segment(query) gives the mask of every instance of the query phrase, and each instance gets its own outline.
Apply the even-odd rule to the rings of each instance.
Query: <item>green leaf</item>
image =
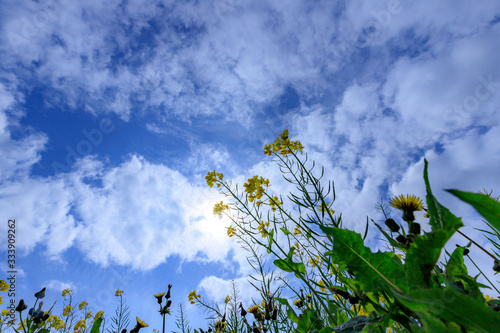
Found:
[[[286,259],[278,259],[274,261],[275,266],[276,266],[286,272],[293,272],[299,278],[300,276],[296,273],[300,273],[305,274],[305,265],[302,263],[297,263],[293,262],[292,258],[293,252],[295,249],[295,247],[291,247],[288,255]]]
[[[273,228],[269,234],[269,244],[267,248],[267,253],[270,254],[271,252],[272,243],[273,243],[274,230]]]
[[[288,317],[292,322],[297,323],[299,322],[299,318],[298,317],[294,311],[290,306],[287,311],[287,315]]]
[[[431,287],[433,282],[430,276],[440,256],[442,249],[451,237],[463,224],[460,219],[455,216],[445,207],[441,205],[433,195],[430,186],[428,178],[428,163],[425,159],[424,177],[427,193],[426,197],[432,232],[416,238],[407,253],[405,265],[406,279],[412,288],[424,287],[425,288]]]
[[[324,233],[333,237],[333,249],[324,254],[332,256],[332,262],[347,265],[348,269],[352,271],[365,292],[378,291],[386,291],[395,290],[398,292],[408,291],[408,287],[404,279],[405,275],[402,266],[393,260],[394,253],[390,252],[382,252],[372,253],[370,249],[363,245],[363,241],[360,234],[346,229],[324,227],[319,226]]]
[[[447,263],[446,268],[445,274],[448,279],[454,281],[456,275],[468,275],[467,269],[464,263],[463,255],[465,248],[463,247],[459,247],[454,250]]]
[[[101,317],[96,320],[95,321],[91,329],[90,333],[99,333],[99,329],[102,321],[103,321],[103,318]]]
[[[338,326],[334,327],[334,331],[337,333],[353,333],[362,332],[369,325],[380,321],[382,317],[372,318],[364,316],[357,316]]]
[[[468,203],[474,207],[480,215],[481,215],[489,222],[493,225],[496,230],[500,232],[500,203],[487,195],[478,193],[464,192],[457,190],[448,190],[446,191],[454,195],[464,202]]]
[[[422,318],[431,318],[440,319],[447,323],[455,323],[464,327],[467,331],[478,332],[497,332],[500,325],[500,315],[487,307],[484,301],[477,300],[448,288],[433,288],[431,289],[424,289],[414,290],[405,295],[396,295],[399,301]]]
[[[291,234],[286,228],[281,228],[279,229],[283,231],[286,236],[287,234],[287,236]]]

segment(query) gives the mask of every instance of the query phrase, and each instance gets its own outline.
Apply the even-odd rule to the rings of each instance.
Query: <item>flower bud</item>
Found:
[[[419,223],[414,222],[410,224],[410,228],[409,228],[410,233],[417,235],[420,235],[421,231],[421,227]]]
[[[408,241],[406,237],[402,235],[399,235],[396,239],[400,244],[407,245],[408,243]]]
[[[45,297],[45,292],[46,288],[44,287],[43,289],[36,293],[35,294],[34,296],[38,299],[41,299]]]
[[[392,219],[390,218],[385,221],[386,226],[392,231],[390,232],[398,232],[400,228],[400,226]]]

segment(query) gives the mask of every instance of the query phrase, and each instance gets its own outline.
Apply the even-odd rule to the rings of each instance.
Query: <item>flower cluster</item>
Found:
[[[318,206],[318,211],[321,212],[327,212],[329,211],[332,215],[336,213],[335,212],[334,210],[330,208],[330,205],[321,203],[319,207]]]
[[[228,205],[223,203],[223,201],[220,201],[220,203],[216,203],[213,209],[214,216],[215,215],[221,215],[223,211],[229,209]]]
[[[201,297],[201,296],[197,294],[195,290],[194,290],[188,294],[188,300],[191,304],[195,304],[195,300]]]
[[[261,199],[264,193],[264,189],[263,186],[269,187],[267,186],[271,185],[269,183],[269,179],[265,179],[256,175],[251,178],[249,178],[247,183],[244,183],[245,191],[248,195],[248,199],[251,203],[254,199]]]
[[[298,151],[302,154],[303,146],[299,141],[290,141],[288,134],[288,129],[284,129],[283,133],[279,134],[277,138],[273,144],[269,144],[265,145],[264,150],[264,154],[269,156],[275,153],[279,153],[283,156],[290,154],[294,151]]]
[[[275,197],[269,199],[269,204],[273,212],[276,211],[276,207],[280,205],[282,205],[282,203],[277,196],[273,196]]]
[[[233,237],[236,233],[236,229],[231,226],[229,226],[227,230],[227,233],[228,237]]]
[[[263,238],[267,237],[268,233],[269,232],[265,229],[270,225],[270,222],[266,222],[264,223],[263,221],[259,224],[258,229],[258,230],[262,236],[262,238]]]
[[[217,181],[222,181],[223,177],[223,175],[222,173],[218,173],[214,170],[213,172],[209,172],[206,176],[205,178],[208,186],[209,186],[211,189],[216,182],[217,182],[216,186],[219,187],[220,187],[220,183]]]

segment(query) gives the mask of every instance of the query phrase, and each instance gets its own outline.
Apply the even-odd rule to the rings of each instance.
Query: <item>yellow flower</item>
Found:
[[[219,202],[221,203],[216,203],[213,209],[214,216],[215,215],[221,215],[224,210],[228,210],[229,208],[227,204],[223,204],[223,201]]]
[[[263,238],[267,237],[268,233],[268,231],[266,229],[267,226],[269,226],[270,222],[268,222],[264,223],[263,221],[259,224],[258,229],[261,234],[262,238]]]
[[[89,319],[92,315],[92,311],[88,311],[85,316],[85,319]]]
[[[288,129],[286,129],[280,134],[279,134],[277,138],[273,144],[266,144],[264,147],[264,154],[269,156],[275,153],[279,153],[283,156],[290,154],[294,151],[298,151],[302,153],[303,148],[302,144],[298,141],[290,141],[288,134]]]
[[[162,299],[165,293],[165,292],[162,293],[154,294],[154,296],[157,300],[159,305],[160,304],[162,303]]]
[[[293,235],[295,236],[302,233],[302,232],[299,225],[296,225],[294,228]]]
[[[104,313],[101,309],[100,311],[98,311],[94,317],[94,321],[97,320],[97,319],[102,317]]]
[[[8,316],[9,315],[9,311],[5,309],[3,309],[1,313],[2,316]]]
[[[0,298],[0,305],[4,303],[1,295]]]
[[[217,182],[216,186],[219,187],[220,187],[220,180],[221,182],[223,178],[223,174],[221,173],[216,173],[215,169],[213,172],[209,172],[205,178],[208,186],[209,186],[211,189],[216,182]]]
[[[83,319],[80,320],[75,324],[74,329],[76,331],[81,328],[85,329],[87,328],[86,325],[86,321]]]
[[[224,301],[225,305],[226,304],[230,301],[231,298],[228,296],[227,295]]]
[[[366,311],[364,307],[357,305],[353,305],[351,308],[351,310],[359,315],[367,316],[369,315],[367,311]]]
[[[217,321],[214,326],[215,331],[216,333],[220,333],[224,332],[224,330],[227,324],[226,322],[218,321]]]
[[[325,286],[325,282],[324,284],[323,280],[320,280],[318,283],[320,291],[325,292],[326,292]]]
[[[254,306],[249,307],[247,311],[247,312],[252,314],[258,311],[259,306],[257,305],[252,305]]]
[[[115,293],[115,297],[119,297],[122,296],[122,295],[124,291],[123,291],[119,289],[117,289],[117,291]]]
[[[413,212],[415,211],[419,211],[423,210],[423,205],[422,200],[414,195],[407,194],[406,196],[402,195],[394,197],[390,200],[390,206],[397,209],[403,211],[403,219],[406,221],[414,221],[415,219]]]
[[[82,310],[83,307],[88,305],[89,304],[85,301],[84,301],[80,303],[78,307],[79,307],[79,310]]]
[[[140,328],[144,328],[149,326],[149,325],[145,323],[145,322],[141,320],[137,317],[136,316],[136,320],[137,322],[136,327]]]
[[[318,211],[321,212],[326,212],[330,211],[332,215],[336,213],[335,212],[334,210],[330,208],[329,204],[324,205],[322,202],[318,208]]]
[[[231,226],[229,226],[227,230],[227,233],[228,237],[233,237],[235,235],[236,231],[236,229]]]
[[[293,305],[298,306],[296,307],[301,308],[303,305],[303,301],[300,299],[296,299],[295,301],[294,299]]]
[[[248,198],[249,202],[253,202],[255,198],[256,199],[261,199],[265,191],[263,187],[264,186],[268,187],[269,185],[270,187],[269,180],[270,179],[265,179],[262,177],[258,178],[260,177],[256,175],[246,181],[248,183],[244,183],[245,191],[248,195]]]
[[[63,316],[67,316],[70,312],[71,310],[72,312],[73,308],[69,303],[63,310]]]
[[[495,300],[496,299],[488,295],[484,295],[485,300],[487,301],[491,300]]]
[[[197,295],[195,290],[194,290],[188,294],[188,300],[191,304],[195,304],[195,299],[199,298],[200,296],[201,295]]]
[[[73,291],[68,288],[66,290],[65,288],[62,292],[62,296],[65,297],[67,297],[65,296],[72,292]]]
[[[1,280],[0,281],[0,291],[5,292],[9,289],[9,285],[5,282],[7,281]]]
[[[275,197],[269,199],[269,204],[273,212],[276,211],[276,207],[282,204],[282,202],[280,202],[277,196],[273,196]]]

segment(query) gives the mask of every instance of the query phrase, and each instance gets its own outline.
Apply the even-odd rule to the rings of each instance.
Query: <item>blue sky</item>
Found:
[[[17,298],[32,299],[32,294],[46,285],[47,299],[62,302],[60,292],[67,287],[75,290],[76,301],[87,300],[90,306],[111,315],[115,307],[114,290],[124,289],[133,314],[150,324],[149,330],[162,326],[152,294],[164,291],[171,282],[174,307],[194,289],[220,303],[227,293],[229,280],[237,280],[246,300],[255,294],[245,282],[250,270],[241,247],[225,235],[229,222],[212,216],[212,205],[223,198],[205,185],[204,176],[213,169],[240,183],[257,173],[269,177],[277,194],[289,190],[274,162],[262,154],[263,144],[272,142],[285,128],[304,145],[309,157],[326,167],[326,177],[335,181],[337,198],[333,208],[344,215],[344,226],[362,233],[367,217],[382,219],[373,206],[382,198],[409,193],[424,197],[423,159],[428,158],[431,183],[438,199],[464,220],[464,231],[489,249],[482,234],[472,228],[483,226],[475,212],[441,189],[456,188],[468,191],[500,190],[500,66],[500,2],[485,0],[479,5],[470,1],[247,1],[237,0],[189,1],[17,1],[0,1],[0,220],[17,220]],[[199,328],[204,321],[198,308],[188,305],[191,320]],[[492,264],[487,256],[472,248],[472,257],[489,269]],[[380,247],[379,235],[372,227],[368,241],[373,249]],[[449,249],[466,241],[456,235],[450,242]],[[6,236],[8,227],[2,221],[0,230]],[[6,248],[6,237],[0,238],[0,245]],[[7,272],[6,258],[0,265]]]

